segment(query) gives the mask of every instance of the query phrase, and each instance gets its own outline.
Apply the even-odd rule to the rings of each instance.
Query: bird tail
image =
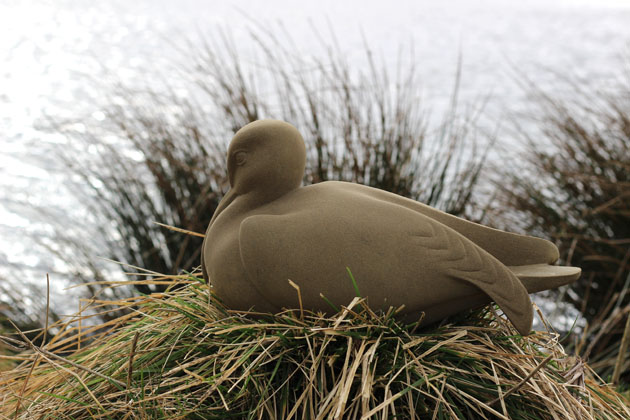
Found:
[[[580,277],[581,269],[577,267],[572,267],[554,266],[546,264],[531,264],[533,265],[507,266],[522,283],[529,293],[532,293],[555,288],[574,282]]]

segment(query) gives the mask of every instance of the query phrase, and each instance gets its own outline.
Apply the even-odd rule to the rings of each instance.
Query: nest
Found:
[[[406,325],[397,320],[396,310],[375,314],[359,296],[332,316],[295,310],[269,315],[230,311],[215,301],[208,306],[208,288],[198,276],[188,275],[154,279],[146,282],[172,282],[172,287],[165,292],[114,302],[92,299],[92,307],[111,312],[112,304],[127,313],[103,324],[80,328],[76,322],[87,314],[55,326],[60,332],[42,348],[21,332],[2,339],[14,347],[22,345],[27,348],[15,356],[20,363],[12,369],[0,373],[0,418],[43,419],[137,419],[160,418],[223,419],[388,419],[629,419],[628,401],[599,379],[584,362],[566,354],[551,328],[521,337],[493,305],[463,315],[446,325],[425,327],[421,321]]]

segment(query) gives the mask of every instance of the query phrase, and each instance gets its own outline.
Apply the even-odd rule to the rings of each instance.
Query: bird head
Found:
[[[230,190],[222,200],[214,214],[213,221],[236,197],[251,194],[259,204],[271,201],[299,187],[303,178],[306,160],[305,144],[301,135],[295,127],[288,123],[277,120],[259,120],[248,124],[239,130],[233,138],[228,149],[227,162]]]

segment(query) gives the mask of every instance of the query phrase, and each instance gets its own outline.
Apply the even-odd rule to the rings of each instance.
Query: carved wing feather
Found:
[[[492,298],[501,308],[519,331],[525,334],[529,332],[533,318],[533,311],[530,299],[527,291],[514,273],[499,261],[466,238],[449,228],[433,220],[428,220],[427,225],[431,227],[432,234],[428,236],[414,235],[415,242],[420,246],[428,250],[437,269],[447,273],[454,278],[465,281],[477,287]]]

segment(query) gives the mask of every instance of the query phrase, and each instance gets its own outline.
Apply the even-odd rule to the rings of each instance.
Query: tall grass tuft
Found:
[[[579,418],[584,419],[627,419],[630,415],[626,400],[599,380],[582,360],[568,356],[558,343],[558,334],[540,331],[522,338],[491,305],[443,326],[406,325],[396,321],[394,308],[387,313],[374,313],[360,296],[331,316],[295,310],[267,316],[226,310],[217,302],[207,305],[208,289],[197,273],[146,280],[172,282],[167,291],[113,302],[94,301],[95,309],[109,304],[134,309],[121,318],[77,332],[75,324],[61,323],[54,325],[62,331],[43,348],[16,332],[0,339],[22,348],[19,366],[0,375],[0,415],[7,418],[32,419],[55,418],[89,419],[93,418],[246,419],[429,418],[452,419],[476,418],[531,419]]]
[[[623,330],[630,312],[630,85],[626,78],[611,92],[602,92],[582,87],[579,83],[570,84],[571,99],[562,100],[553,98],[538,90],[536,96],[540,109],[539,117],[535,121],[543,138],[528,138],[530,131],[520,131],[521,137],[529,140],[529,150],[526,170],[508,174],[502,182],[504,202],[517,212],[513,222],[529,233],[550,238],[560,246],[562,262],[582,267],[583,275],[563,297],[579,309],[588,322],[583,338],[573,346],[577,353],[590,359],[593,367],[603,376],[610,377],[613,371]],[[626,361],[623,369],[625,381],[630,381],[630,361]]]
[[[249,122],[263,118],[283,119],[297,126],[305,138],[308,156],[304,182],[308,184],[329,180],[342,180],[365,184],[419,200],[457,215],[467,213],[486,153],[476,142],[475,123],[478,113],[460,114],[457,107],[457,85],[443,120],[430,129],[420,98],[420,82],[414,62],[392,74],[369,50],[365,51],[365,66],[353,68],[341,52],[326,44],[327,56],[304,58],[297,49],[280,40],[282,36],[256,29],[249,40],[257,52],[258,61],[252,66],[239,56],[239,49],[227,33],[206,38],[204,46],[188,50],[183,61],[190,64],[173,74],[189,89],[182,95],[169,83],[164,87],[145,90],[117,89],[103,107],[104,119],[91,126],[84,120],[79,131],[74,124],[58,123],[55,128],[71,139],[76,149],[65,147],[63,158],[79,182],[74,191],[98,221],[98,235],[105,243],[93,253],[157,272],[175,273],[190,269],[198,263],[201,237],[174,234],[153,222],[159,222],[203,234],[219,201],[228,188],[224,159],[227,142],[238,129]],[[136,285],[142,293],[151,293],[157,286]],[[88,153],[76,152],[87,147]]]

